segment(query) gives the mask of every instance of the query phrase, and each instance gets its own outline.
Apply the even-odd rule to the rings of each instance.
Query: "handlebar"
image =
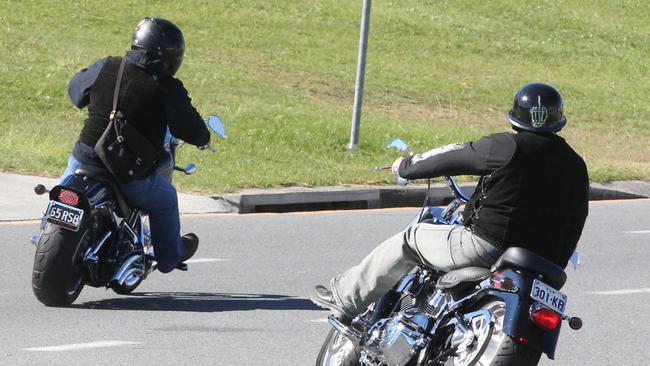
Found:
[[[446,176],[444,177],[447,182],[448,186],[452,192],[455,197],[465,202],[469,201],[471,197],[465,193],[458,183],[455,177],[451,176]],[[392,171],[392,166],[375,166],[374,170],[377,172],[388,171]],[[401,177],[397,176],[399,186],[400,185],[405,185],[408,181]]]
[[[462,200],[466,202],[470,200],[471,197],[466,194],[459,185],[456,179],[452,176],[445,176],[445,180],[447,181],[448,185],[455,197]]]

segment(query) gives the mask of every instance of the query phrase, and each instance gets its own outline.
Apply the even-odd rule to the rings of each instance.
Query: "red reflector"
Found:
[[[505,276],[503,273],[499,272],[494,272],[490,280],[491,281],[491,285],[497,288],[509,291],[515,290],[516,286],[513,280]]]
[[[518,338],[518,342],[522,344],[523,344],[527,343],[528,339],[522,336]]]
[[[561,322],[561,318],[559,314],[552,310],[544,307],[539,307],[541,308],[531,311],[530,316],[532,321],[541,328],[545,330],[550,331],[555,330]]]
[[[73,206],[77,205],[79,201],[79,196],[75,193],[71,191],[63,189],[62,189],[59,194],[59,198],[60,202]]]
[[[493,277],[501,278],[505,278],[505,275],[502,273],[497,271],[492,274]]]

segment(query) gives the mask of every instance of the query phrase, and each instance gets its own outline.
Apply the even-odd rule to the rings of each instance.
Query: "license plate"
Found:
[[[47,221],[58,225],[73,231],[78,231],[83,217],[84,211],[80,209],[55,201],[50,201],[46,214]]]
[[[542,282],[538,280],[534,280],[530,295],[532,299],[533,299],[554,310],[560,314],[564,314],[567,302],[567,296],[561,292],[556,290]]]

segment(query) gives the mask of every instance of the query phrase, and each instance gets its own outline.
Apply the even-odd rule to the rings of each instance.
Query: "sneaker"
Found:
[[[193,233],[189,233],[181,237],[184,245],[184,253],[181,259],[181,262],[184,262],[191,258],[194,255],[198,248],[199,240],[198,236]]]
[[[350,324],[353,318],[353,317],[346,313],[346,312],[340,304],[338,304],[333,295],[332,291],[321,285],[316,285],[312,290],[311,297],[311,301],[318,306],[325,309],[330,310],[335,317],[339,319],[342,323],[346,324]]]

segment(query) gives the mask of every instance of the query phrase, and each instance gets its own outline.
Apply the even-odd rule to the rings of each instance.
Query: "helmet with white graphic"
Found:
[[[514,128],[534,132],[556,132],[562,129],[567,121],[563,111],[563,99],[559,92],[553,87],[547,84],[541,83],[531,83],[523,86],[516,94],[513,107],[508,114],[508,120]]]

